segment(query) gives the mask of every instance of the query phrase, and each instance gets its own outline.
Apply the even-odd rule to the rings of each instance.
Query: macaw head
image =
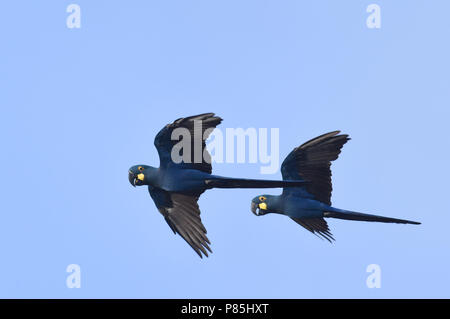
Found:
[[[147,184],[145,183],[146,177],[146,173],[151,167],[147,165],[135,165],[130,168],[128,172],[128,179],[132,186],[141,186]]]
[[[271,197],[272,199],[273,195],[260,195],[252,199],[251,206],[251,212],[257,216],[266,215],[264,214],[270,213]]]

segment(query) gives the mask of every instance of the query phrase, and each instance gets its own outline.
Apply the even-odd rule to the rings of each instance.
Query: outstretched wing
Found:
[[[202,114],[178,119],[171,124],[166,125],[155,137],[154,144],[158,151],[161,167],[166,167],[169,165],[177,165],[182,168],[196,169],[210,174],[212,171],[210,154],[206,149],[205,141],[216,126],[220,124],[222,120],[213,113]],[[171,155],[173,147],[178,143],[183,140],[184,136],[179,134],[189,133],[190,141],[186,141],[186,148],[177,151],[180,156],[183,156],[183,161],[179,163],[174,162]],[[183,152],[189,152],[191,156],[184,156]],[[173,132],[174,136],[175,140],[171,140]],[[185,160],[186,157],[190,160]],[[180,130],[174,132],[176,129]]]
[[[332,234],[329,229],[327,222],[322,218],[291,218],[291,219],[311,232],[319,237],[323,238],[330,242],[334,241],[336,239],[334,239]]]
[[[337,159],[343,146],[350,138],[346,134],[338,135],[341,131],[334,131],[315,138],[294,149],[286,158],[282,163],[281,170],[283,180],[305,180],[309,182],[305,186],[293,189],[285,188],[283,191],[284,194],[291,193],[306,197],[312,197],[331,206],[331,194],[332,190],[331,175],[331,169],[330,171],[331,162]]]
[[[202,259],[202,253],[208,257],[207,249],[211,253],[212,251],[209,246],[210,242],[206,235],[207,232],[201,220],[199,207],[197,203],[200,194],[187,195],[178,193],[168,192],[161,189],[150,186],[148,186],[149,192],[159,211],[164,217],[166,221],[175,234],[179,234],[194,250]]]

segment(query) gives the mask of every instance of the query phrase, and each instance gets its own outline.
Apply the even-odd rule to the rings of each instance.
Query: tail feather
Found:
[[[324,217],[341,219],[348,220],[362,221],[373,222],[395,223],[406,224],[413,224],[418,225],[422,223],[414,221],[393,218],[389,217],[361,213],[348,211],[340,211],[338,212],[324,212]]]
[[[298,187],[303,186],[308,182],[297,180],[286,180],[282,181],[270,180],[243,179],[235,178],[215,178],[213,179],[209,179],[205,181],[209,188],[275,188],[294,187]]]

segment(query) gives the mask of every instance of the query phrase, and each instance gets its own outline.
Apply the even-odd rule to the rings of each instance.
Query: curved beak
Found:
[[[135,174],[133,174],[130,170],[128,173],[128,177],[130,184],[134,187],[136,187],[136,178]]]
[[[252,213],[256,215],[257,216],[259,216],[259,211],[258,213],[259,209],[258,204],[257,204],[252,201],[251,204],[251,209]]]

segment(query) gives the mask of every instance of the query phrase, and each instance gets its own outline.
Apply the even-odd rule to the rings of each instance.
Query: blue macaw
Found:
[[[251,211],[258,216],[274,213],[288,216],[296,222],[311,232],[331,242],[334,239],[324,218],[332,218],[361,221],[409,224],[421,224],[418,222],[361,213],[340,209],[331,206],[332,185],[331,180],[331,162],[337,159],[343,146],[350,138],[346,134],[338,135],[341,131],[334,131],[315,138],[294,149],[282,163],[281,172],[284,180],[304,180],[310,182],[302,186],[293,188],[284,188],[281,195],[259,195],[252,199],[251,206]]]
[[[179,234],[194,250],[202,258],[202,254],[209,256],[206,250],[212,252],[209,246],[210,242],[206,235],[207,231],[201,221],[199,207],[197,203],[200,196],[205,190],[213,188],[263,188],[296,187],[305,184],[305,180],[298,181],[286,179],[282,181],[231,178],[212,175],[211,157],[206,148],[205,141],[215,127],[221,123],[222,119],[211,113],[197,115],[178,119],[162,128],[155,138],[154,143],[159,155],[160,163],[160,168],[144,165],[135,165],[130,168],[128,174],[129,182],[134,186],[147,185],[150,195],[159,211],[175,234]],[[179,128],[188,129],[191,138],[190,142],[191,158],[190,162],[184,161],[177,163],[172,158],[172,150],[179,141],[172,139],[172,133]],[[198,150],[200,144],[202,157],[196,160],[194,152]]]

